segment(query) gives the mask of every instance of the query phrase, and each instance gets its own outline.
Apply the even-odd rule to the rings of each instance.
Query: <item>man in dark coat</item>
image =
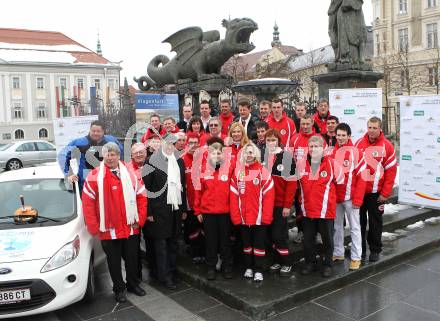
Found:
[[[147,162],[148,174],[143,177],[149,200],[148,205],[148,210],[149,222],[144,226],[143,231],[152,244],[147,245],[148,248],[154,247],[154,265],[152,269],[158,280],[164,284],[168,289],[175,289],[176,286],[173,280],[176,272],[177,240],[181,232],[182,218],[186,216],[187,208],[185,181],[185,169],[183,160],[175,156],[175,148],[173,144],[177,141],[174,134],[168,134],[162,143],[161,149],[151,155]]]

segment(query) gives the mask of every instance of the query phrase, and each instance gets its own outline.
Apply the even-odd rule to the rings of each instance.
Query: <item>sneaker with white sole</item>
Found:
[[[270,271],[271,273],[275,273],[279,271],[281,269],[281,265],[277,263],[275,263],[271,266],[270,267]]]
[[[216,269],[217,271],[221,271],[222,267],[222,258],[221,260],[220,255],[218,255],[218,259],[216,265]]]
[[[296,237],[293,241],[298,244],[303,242],[304,238],[303,236],[303,232],[301,231],[299,231]]]
[[[316,239],[316,244],[323,244],[322,238],[320,234],[317,234]]]
[[[259,272],[256,272],[254,275],[254,281],[257,282],[262,282],[263,280],[263,274]]]
[[[290,275],[292,271],[292,266],[283,265],[280,270],[280,276],[290,276]]]
[[[253,278],[254,274],[252,269],[246,269],[245,274],[244,272],[244,277],[247,278]]]

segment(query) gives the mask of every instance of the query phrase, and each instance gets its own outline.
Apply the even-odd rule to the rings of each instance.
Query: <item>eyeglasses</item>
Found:
[[[209,124],[209,127],[219,127],[219,124]]]

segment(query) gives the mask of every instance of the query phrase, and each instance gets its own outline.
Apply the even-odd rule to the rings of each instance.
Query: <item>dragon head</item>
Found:
[[[258,29],[258,25],[252,19],[246,18],[237,18],[232,20],[228,20],[224,19],[221,24],[226,28],[225,42],[227,49],[231,50],[234,54],[241,53],[247,53],[253,50],[256,47],[249,41],[251,35],[254,31]]]

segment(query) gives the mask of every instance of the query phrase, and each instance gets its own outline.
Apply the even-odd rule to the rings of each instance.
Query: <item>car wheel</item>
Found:
[[[7,162],[6,167],[7,170],[16,170],[22,168],[23,166],[21,161],[17,159],[12,159]]]
[[[95,294],[95,277],[94,260],[92,255],[89,262],[89,264],[88,275],[86,293],[85,291],[84,299],[87,303],[93,301]]]

